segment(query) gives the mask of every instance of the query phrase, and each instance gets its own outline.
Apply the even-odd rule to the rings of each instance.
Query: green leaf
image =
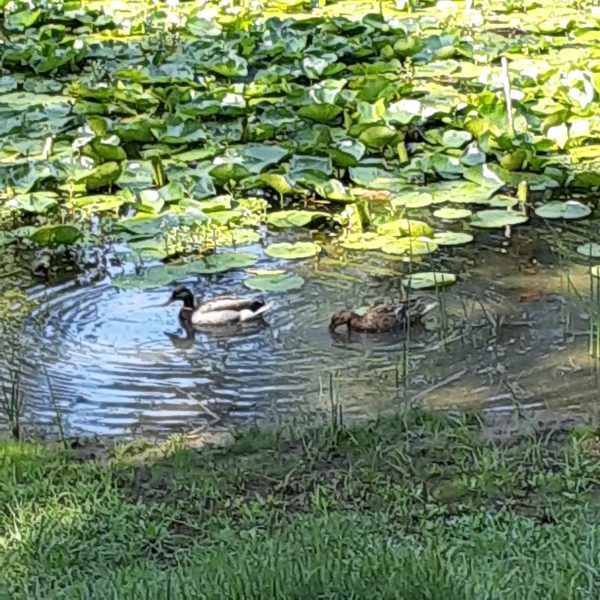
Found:
[[[366,149],[364,144],[357,140],[351,139],[346,139],[337,143],[334,148],[329,151],[333,161],[337,166],[344,167],[355,167],[364,156]]]
[[[38,214],[42,214],[48,211],[48,209],[56,205],[57,203],[57,194],[53,192],[35,192],[17,195],[7,203],[7,206],[13,207],[26,212]]]
[[[381,249],[384,253],[398,255],[403,255],[416,256],[429,254],[435,252],[438,247],[434,241],[428,238],[422,237],[423,238],[404,237],[406,238],[395,239],[383,245]]]
[[[306,155],[295,155],[290,162],[290,174],[294,179],[299,180],[308,176],[315,176],[323,178],[329,177],[333,173],[333,168],[331,158]]]
[[[587,257],[592,258],[600,258],[600,244],[596,243],[587,243],[581,245],[577,247],[576,251],[580,254]]]
[[[443,134],[441,140],[442,144],[447,148],[460,148],[466,145],[472,139],[472,135],[468,132],[463,130],[446,130]]]
[[[258,258],[255,254],[246,252],[223,252],[206,256],[202,260],[190,262],[185,265],[185,270],[189,273],[210,274],[224,272],[232,269],[249,267],[253,265],[257,262]]]
[[[279,211],[271,213],[267,216],[267,222],[272,225],[279,228],[301,227],[309,224],[314,220],[329,216],[329,214],[322,211],[294,210],[289,210],[285,211]]]
[[[68,245],[72,244],[82,237],[82,233],[79,228],[72,225],[50,225],[37,228],[29,237],[32,241],[38,244],[47,246]]]
[[[120,164],[116,162],[107,162],[95,168],[90,172],[78,179],[78,181],[85,184],[87,190],[93,190],[105,187],[115,182],[120,176],[122,172],[122,168]]]
[[[535,213],[540,217],[547,219],[561,219],[574,220],[588,217],[591,213],[591,209],[586,205],[574,200],[567,201],[553,201],[538,207],[535,209]]]
[[[435,211],[434,211],[433,215],[438,218],[446,220],[458,220],[466,218],[472,215],[472,211],[468,209],[460,208],[449,208],[441,208]]]
[[[405,280],[408,287],[412,289],[424,289],[440,287],[452,284],[456,281],[456,277],[454,274],[443,272],[423,272],[421,273],[417,273],[410,276]]]
[[[296,190],[290,179],[285,175],[277,173],[265,173],[260,176],[261,181],[282,195],[292,194]]]
[[[360,232],[352,234],[341,240],[340,245],[344,248],[352,250],[375,250],[380,249],[385,245],[395,240],[395,237],[383,235],[373,232]]]
[[[302,259],[312,257],[320,253],[320,248],[317,244],[309,242],[298,242],[294,243],[284,242],[270,245],[265,249],[265,253],[270,256],[275,258],[290,259]]]
[[[368,147],[376,149],[381,149],[390,144],[395,140],[399,133],[392,127],[381,125],[375,125],[363,130],[358,139]]]
[[[470,222],[473,227],[482,228],[498,228],[525,223],[528,219],[528,217],[522,213],[509,210],[493,209],[488,210],[483,210],[476,213],[475,214]]]
[[[409,236],[414,238],[422,236],[425,236],[429,237],[433,235],[433,230],[427,223],[417,220],[401,219],[397,219],[379,225],[377,228],[378,233],[396,236]]]
[[[429,193],[416,191],[409,191],[405,193],[400,192],[399,194],[392,199],[392,206],[395,208],[405,208],[410,209],[423,208],[431,205],[435,201],[433,196]]]
[[[247,168],[240,164],[232,163],[226,163],[222,164],[218,164],[209,171],[209,174],[218,181],[222,183],[226,183],[230,181],[239,181],[249,176],[250,172]]]
[[[457,232],[448,231],[444,232],[440,232],[435,234],[433,238],[434,242],[441,246],[447,246],[460,245],[468,243],[473,241],[474,237],[470,234],[462,232]]]
[[[301,118],[307,119],[316,122],[325,124],[334,122],[339,116],[343,109],[338,106],[330,104],[308,104],[303,106],[299,109],[298,114]]]
[[[267,292],[283,292],[301,288],[304,284],[304,279],[298,275],[292,274],[277,274],[275,275],[262,275],[249,277],[243,281],[244,285],[251,289]]]

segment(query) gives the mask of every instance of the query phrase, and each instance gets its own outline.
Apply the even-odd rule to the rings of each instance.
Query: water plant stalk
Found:
[[[510,138],[515,136],[514,127],[513,110],[511,92],[510,76],[509,74],[507,58],[503,55],[501,59],[502,75],[502,80],[506,105],[507,117],[507,127]]]

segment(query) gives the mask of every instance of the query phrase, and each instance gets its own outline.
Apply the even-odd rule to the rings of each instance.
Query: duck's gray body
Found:
[[[174,291],[168,303],[179,300],[184,303],[179,316],[184,325],[190,325],[196,327],[227,325],[249,321],[258,318],[271,308],[271,304],[267,304],[264,300],[255,298],[239,298],[231,296],[222,296],[211,299],[196,306],[194,297],[191,291],[186,288],[180,287]]]

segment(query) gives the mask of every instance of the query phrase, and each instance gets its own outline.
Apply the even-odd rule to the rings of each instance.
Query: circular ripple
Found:
[[[344,306],[343,298],[369,297],[369,285],[328,279],[310,281],[302,290],[272,297],[275,306],[267,316],[268,326],[217,329],[213,332],[197,332],[191,340],[178,325],[178,306],[161,306],[171,293],[169,288],[140,292],[115,289],[109,280],[83,288],[72,283],[31,293],[39,305],[27,325],[22,341],[21,379],[31,419],[38,425],[55,424],[58,409],[68,432],[120,435],[141,432],[166,433],[194,428],[215,420],[279,420],[283,414],[310,417],[329,413],[331,401],[340,396],[351,411],[367,412],[366,406],[380,401],[383,391],[388,398],[395,387],[395,377],[377,376],[377,368],[392,368],[402,341],[394,336],[367,339],[363,336],[331,338],[326,328],[332,313]],[[223,277],[218,285],[205,286],[206,297],[223,294],[253,294],[243,288],[236,274]],[[393,284],[389,284],[391,295],[399,292]]]

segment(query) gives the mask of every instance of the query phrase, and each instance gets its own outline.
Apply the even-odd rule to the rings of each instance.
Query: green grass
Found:
[[[139,444],[105,449],[96,460],[37,444],[0,444],[0,597],[23,598],[204,598],[595,598],[600,587],[600,527],[598,523],[600,472],[598,435],[594,430],[541,427],[499,438],[489,435],[474,417],[456,419],[435,414],[413,412],[358,428],[325,427],[308,431],[247,432],[228,449],[194,450],[176,439],[157,449]]]

